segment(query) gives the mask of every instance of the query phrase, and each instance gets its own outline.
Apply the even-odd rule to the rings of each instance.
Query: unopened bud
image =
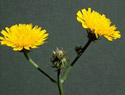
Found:
[[[81,53],[82,49],[82,46],[76,46],[75,49],[77,53],[77,54]]]
[[[55,51],[54,50],[51,58],[51,61],[53,65],[52,67],[59,69],[61,69],[65,67],[68,62],[68,58],[66,56],[67,52],[62,49],[57,48]]]

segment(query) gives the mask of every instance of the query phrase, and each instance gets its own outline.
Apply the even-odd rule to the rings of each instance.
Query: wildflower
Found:
[[[37,25],[34,27],[33,28],[32,24],[21,24],[17,25],[14,25],[9,28],[7,26],[4,31],[3,29],[1,32],[1,33],[3,36],[4,37],[0,36],[1,44],[1,45],[5,45],[13,48],[14,51],[20,51],[24,49],[25,50],[30,50],[32,48],[36,48],[40,45],[44,44],[46,39],[47,39],[48,35],[49,34],[45,32],[47,31],[43,29],[42,31],[40,26],[39,28]]]
[[[96,37],[96,39],[97,39],[102,36],[103,36],[109,40],[110,41],[112,41],[113,40],[121,37],[120,32],[116,30],[116,26],[115,25],[111,25],[111,23],[110,19],[106,18],[106,17],[103,13],[102,15],[97,12],[93,10],[92,12],[90,7],[89,9],[88,7],[88,12],[86,9],[82,9],[82,10],[77,12],[77,20],[81,23],[83,28],[91,30],[87,33],[89,33],[88,37],[92,37],[94,33],[94,37],[95,35],[94,41]]]

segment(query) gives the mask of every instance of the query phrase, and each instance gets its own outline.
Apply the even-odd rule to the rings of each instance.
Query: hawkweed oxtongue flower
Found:
[[[8,27],[4,28],[7,30],[3,30],[0,32],[4,35],[2,36],[4,37],[0,36],[1,44],[4,45],[8,46],[13,48],[14,51],[18,51],[23,52],[25,57],[32,66],[43,74],[53,82],[55,83],[57,82],[53,77],[49,75],[36,64],[28,54],[28,52],[29,52],[31,48],[37,48],[39,46],[44,44],[46,39],[47,39],[48,35],[48,32],[47,34],[45,29],[40,29],[42,28],[37,26],[37,24],[34,28],[32,25],[33,24],[20,24],[18,25],[14,25],[9,28]]]
[[[52,67],[59,69],[61,69],[65,67],[68,62],[68,58],[66,56],[67,52],[62,49],[57,48],[54,52],[53,50],[52,58],[51,56]]]
[[[110,19],[106,18],[106,17],[103,13],[102,15],[99,13],[93,10],[92,12],[90,7],[89,9],[88,7],[88,12],[86,9],[82,9],[82,10],[77,12],[77,20],[81,23],[83,28],[87,29],[88,37],[89,38],[93,41],[98,39],[99,37],[103,36],[109,40],[110,41],[114,40],[121,37],[120,32],[115,29],[117,29],[115,25],[111,25],[111,23]]]
[[[46,39],[47,39],[48,35],[48,32],[47,34],[45,29],[41,30],[41,27],[38,27],[37,24],[34,28],[32,24],[20,24],[18,25],[14,25],[9,28],[7,26],[4,31],[3,29],[1,32],[1,33],[3,36],[4,37],[0,36],[1,44],[1,45],[5,45],[13,48],[14,51],[28,51],[32,48],[36,48],[40,45],[44,44]]]

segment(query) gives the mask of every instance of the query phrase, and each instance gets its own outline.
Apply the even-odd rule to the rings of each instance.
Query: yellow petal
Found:
[[[24,48],[22,47],[16,47],[12,49],[15,51],[20,51]]]
[[[88,12],[86,9],[82,9],[82,10],[77,12],[77,20],[81,23],[83,28],[87,28],[91,30],[91,33],[95,33],[96,38],[101,37],[99,36],[104,36],[106,38],[110,41],[111,41],[113,40],[121,37],[120,32],[116,32],[117,27],[115,25],[111,25],[111,22],[109,18],[105,18],[107,17],[103,14],[102,15],[99,13],[93,10],[92,12],[91,8],[88,8]]]
[[[44,29],[45,30],[41,30],[42,28],[37,25],[34,27],[32,27],[32,24],[20,24],[18,25],[14,25],[10,27],[11,28],[6,27],[6,31],[4,30],[1,31],[1,32],[4,37],[0,36],[1,44],[4,45],[8,46],[13,48],[14,51],[19,51],[23,49],[24,47],[26,50],[30,50],[32,48],[36,48],[40,45],[44,44],[46,39],[47,39],[49,34],[45,32],[47,31]]]

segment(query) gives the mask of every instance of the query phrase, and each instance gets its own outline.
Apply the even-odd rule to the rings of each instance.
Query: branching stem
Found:
[[[90,44],[92,41],[90,38],[87,43],[85,45],[81,50],[81,52],[77,53],[77,55],[75,59],[73,61],[67,68],[63,75],[62,80],[63,83],[66,79],[69,72],[76,62],[81,56]]]
[[[57,75],[58,87],[60,95],[63,95],[63,89],[61,79],[61,70],[59,68],[57,71]]]

